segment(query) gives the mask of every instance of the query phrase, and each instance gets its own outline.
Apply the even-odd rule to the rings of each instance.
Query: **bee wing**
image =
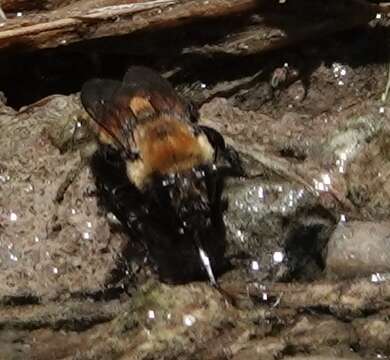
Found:
[[[129,156],[137,153],[133,139],[133,131],[138,124],[162,112],[167,112],[175,114],[182,120],[191,122],[191,116],[188,105],[177,95],[170,83],[153,70],[143,67],[131,67],[127,72],[122,82],[104,79],[93,79],[86,82],[83,86],[81,92],[81,102],[96,124],[95,129],[101,141],[114,144]]]
[[[134,90],[125,85],[120,82],[106,79],[93,79],[86,82],[82,87],[80,97],[84,107],[96,124],[95,130],[100,136],[106,138],[105,142],[113,143],[127,154],[131,154],[132,150],[129,141],[132,135],[133,128],[137,120],[135,115],[129,105],[130,100],[134,95]]]
[[[179,115],[186,120],[190,119],[189,109],[188,105],[175,91],[169,82],[152,69],[140,66],[134,66],[129,68],[124,77],[123,82],[134,90],[134,93],[141,95],[148,99],[151,105],[156,112],[173,112]]]

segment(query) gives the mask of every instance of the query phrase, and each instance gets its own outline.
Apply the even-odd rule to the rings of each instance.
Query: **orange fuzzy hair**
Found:
[[[139,150],[140,155],[140,159],[127,164],[127,170],[129,178],[135,183],[135,185],[141,188],[151,175],[156,173],[164,175],[174,172],[179,172],[187,170],[199,165],[212,162],[214,155],[214,151],[204,134],[195,135],[191,127],[187,124],[168,115],[161,115],[157,118],[139,125],[135,131],[135,141]]]

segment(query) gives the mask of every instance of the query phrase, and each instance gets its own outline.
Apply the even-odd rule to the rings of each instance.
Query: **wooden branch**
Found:
[[[145,29],[167,28],[199,19],[215,18],[254,10],[259,2],[255,0],[218,0],[201,2],[197,1],[169,0],[160,0],[105,7],[95,8],[85,11],[74,10],[77,6],[63,10],[59,10],[39,15],[33,15],[9,20],[1,27],[0,36],[0,50],[13,46],[25,46],[29,48],[45,48],[58,46],[84,40],[107,36],[122,35]]]
[[[305,41],[325,36],[332,33],[344,31],[367,23],[372,19],[374,14],[370,12],[362,12],[356,14],[346,20],[344,17],[337,18],[328,18],[319,21],[315,19],[301,24],[299,27],[294,29],[292,24],[296,23],[296,15],[272,14],[269,18],[278,19],[277,23],[284,23],[288,30],[284,29],[279,29],[275,26],[268,25],[269,20],[255,26],[250,26],[231,33],[229,37],[218,43],[201,46],[191,46],[183,49],[183,54],[216,55],[224,54],[241,55],[248,55],[257,53],[262,51],[273,50],[281,48]]]
[[[319,35],[343,30],[369,22],[377,12],[389,12],[389,6],[373,4],[362,0],[343,0],[344,7],[336,1],[332,1],[325,11],[318,1],[308,2],[300,1],[284,5],[264,0],[214,0],[210,1],[188,0],[151,0],[147,1],[133,0],[102,0],[96,1],[88,0],[86,1],[72,1],[70,5],[50,11],[37,12],[7,20],[0,25],[0,49],[12,48],[19,51],[25,51],[30,49],[51,48],[77,42],[96,38],[129,34],[143,30],[152,30],[171,27],[206,19],[217,19],[222,17],[252,12],[260,9],[265,12],[265,23],[244,30],[218,44],[213,44],[206,48],[188,48],[186,52],[207,52],[211,53],[226,52],[245,54],[285,46],[293,37],[296,41]],[[301,12],[305,8],[305,16],[313,20],[296,27],[297,11]],[[284,27],[284,18],[286,16],[295,18],[294,26]],[[12,3],[16,6],[17,0],[7,0],[8,7]],[[61,5],[61,0],[53,1],[49,2],[53,6],[56,2]],[[312,17],[324,19],[318,22]],[[279,19],[275,23],[275,13]],[[272,30],[263,32],[267,27]]]

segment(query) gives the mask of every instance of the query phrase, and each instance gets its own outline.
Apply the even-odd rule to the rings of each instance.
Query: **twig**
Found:
[[[175,0],[156,0],[152,1],[149,1],[138,3],[109,6],[93,9],[85,14],[79,15],[74,16],[74,18],[81,19],[106,19],[111,17],[115,17],[123,15],[129,15],[134,13],[151,9],[158,7],[161,5],[171,5],[175,3]]]
[[[130,34],[139,30],[171,27],[201,19],[214,18],[240,13],[253,10],[258,6],[258,0],[218,0],[208,1],[158,0],[132,4],[103,7],[87,11],[77,11],[73,10],[46,12],[43,17],[38,14],[24,17],[20,19],[13,19],[0,28],[0,49],[10,47],[17,42],[19,50],[21,44],[26,43],[29,49],[55,47],[73,42],[107,36]],[[134,13],[142,13],[142,16],[134,17]],[[45,21],[41,22],[44,17]]]

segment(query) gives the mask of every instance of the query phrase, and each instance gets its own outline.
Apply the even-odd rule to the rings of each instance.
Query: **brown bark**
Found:
[[[4,49],[11,46],[24,46],[32,48],[47,48],[83,40],[107,36],[128,34],[138,30],[170,27],[197,19],[219,17],[252,10],[257,6],[257,0],[235,0],[231,1],[221,0],[204,2],[200,6],[198,1],[159,0],[139,3],[112,5],[95,8],[88,10],[81,10],[70,7],[48,13],[30,15],[9,20],[5,24],[0,32],[0,48]]]
[[[329,7],[324,12],[317,2],[313,5],[302,2],[295,4],[295,13],[298,7],[305,9],[305,16],[310,19],[308,14],[321,15],[321,22],[317,19],[311,20],[310,25],[302,24],[297,28],[296,24],[284,30],[283,13],[294,11],[294,6],[275,4],[271,5],[261,0],[224,0],[204,1],[160,0],[140,2],[117,0],[103,0],[98,2],[83,2],[79,1],[53,11],[35,12],[22,16],[12,18],[3,23],[0,29],[0,49],[12,48],[24,51],[28,49],[55,47],[79,41],[102,37],[123,35],[142,30],[149,30],[172,27],[205,19],[217,19],[222,17],[240,14],[260,9],[270,11],[282,12],[275,24],[275,19],[270,18],[270,25],[267,20],[265,24],[274,31],[264,33],[264,23],[238,33],[225,43],[213,45],[209,48],[189,50],[197,52],[217,52],[226,50],[235,53],[247,53],[260,51],[284,45],[292,39],[303,39],[321,34],[339,31],[366,23],[372,19],[376,12],[387,9],[360,0],[346,1],[347,5],[341,6],[336,2]],[[3,9],[21,10],[25,8],[23,0],[19,2],[7,0],[3,5]],[[347,13],[341,13],[347,9]],[[340,18],[334,17],[340,14]],[[282,28],[282,31],[275,31]]]

